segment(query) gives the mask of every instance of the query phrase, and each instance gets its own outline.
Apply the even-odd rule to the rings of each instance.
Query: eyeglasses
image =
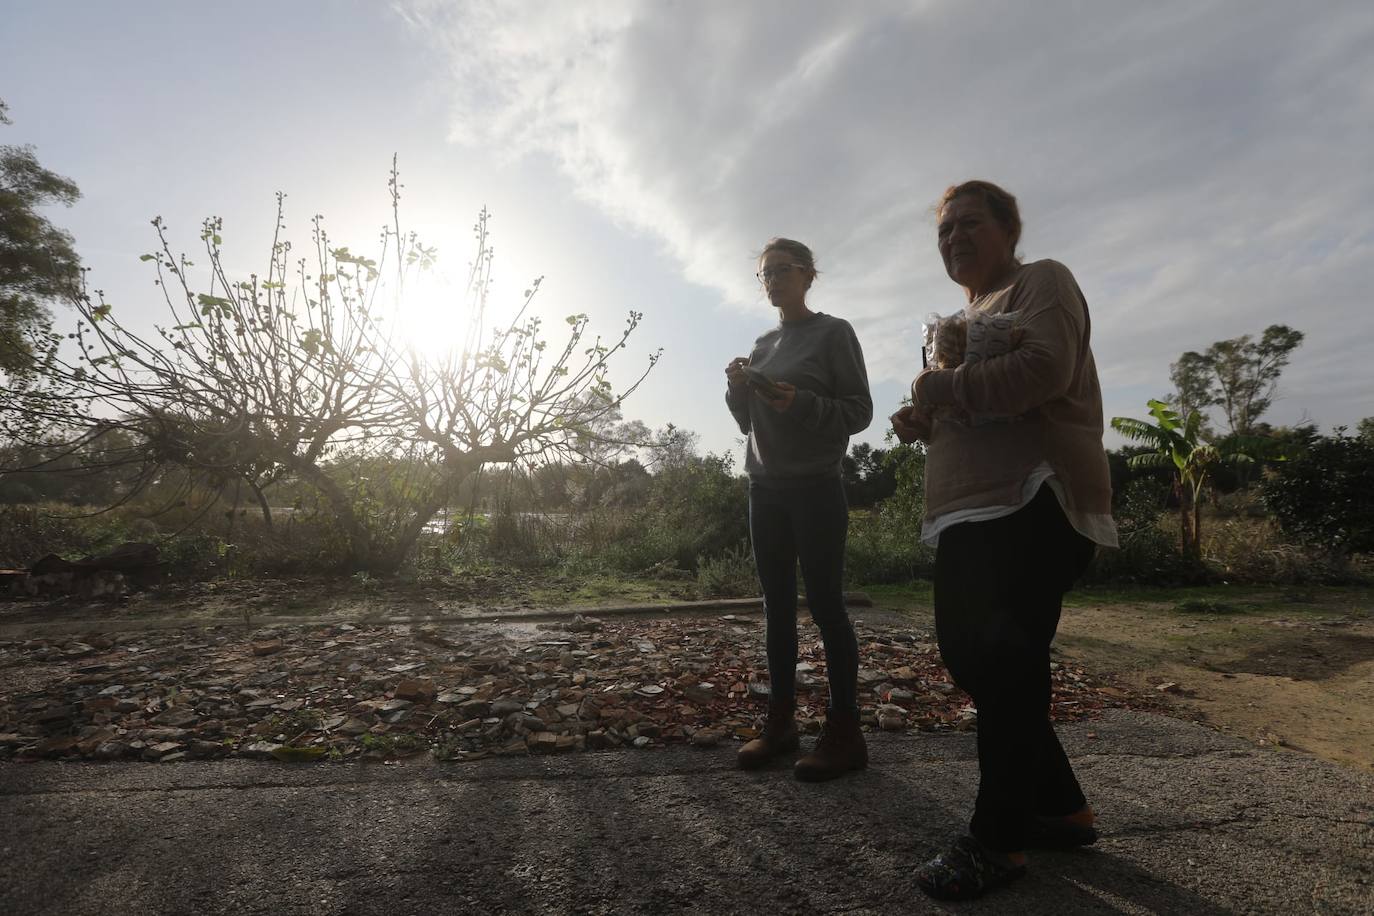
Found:
[[[801,265],[793,264],[782,264],[759,270],[755,275],[761,283],[767,283],[771,280],[781,276],[794,269],[798,270],[803,269]]]

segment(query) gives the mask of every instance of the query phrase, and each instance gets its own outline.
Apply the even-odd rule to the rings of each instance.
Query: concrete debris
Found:
[[[231,756],[287,761],[401,757],[424,752],[449,761],[516,754],[551,754],[684,744],[707,748],[756,736],[770,696],[762,627],[745,618],[606,619],[578,616],[558,628],[542,627],[530,635],[466,624],[382,625],[327,624],[245,632],[232,628],[189,629],[0,641],[0,758],[199,760]],[[928,637],[859,626],[861,719],[867,727],[894,732],[975,728],[977,714],[950,681]],[[1104,707],[1148,708],[1159,699],[1134,696],[1069,664],[1054,671],[1056,718],[1080,718]],[[802,625],[796,718],[802,730],[814,735],[823,723],[828,698],[823,647],[813,627]]]

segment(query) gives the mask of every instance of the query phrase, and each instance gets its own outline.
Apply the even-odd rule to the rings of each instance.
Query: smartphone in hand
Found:
[[[742,369],[751,387],[757,390],[769,399],[777,399],[784,396],[783,390],[779,388],[774,381],[761,371],[751,366],[745,365]]]

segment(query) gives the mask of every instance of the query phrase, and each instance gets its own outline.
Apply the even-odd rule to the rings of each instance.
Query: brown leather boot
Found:
[[[789,702],[770,702],[768,713],[762,732],[758,737],[746,743],[737,753],[737,764],[741,769],[752,770],[764,766],[773,759],[783,754],[795,751],[800,747],[799,734],[795,720],[795,701]]]
[[[797,779],[810,782],[822,781],[836,778],[847,772],[866,768],[868,761],[867,747],[861,729],[857,710],[840,711],[832,710],[828,714],[821,734],[812,752],[796,762],[794,771]]]

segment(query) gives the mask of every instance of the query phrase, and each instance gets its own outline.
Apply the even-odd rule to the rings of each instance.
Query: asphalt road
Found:
[[[240,760],[166,764],[0,763],[0,907],[6,914],[305,913],[924,913],[928,912],[1135,913],[1373,913],[1374,909],[1374,777],[1297,754],[1253,747],[1194,724],[1142,713],[1113,712],[1103,719],[1063,727],[1064,740],[1100,817],[1103,838],[1091,851],[1034,854],[1031,874],[1014,888],[957,907],[929,902],[914,885],[911,867],[942,847],[964,824],[977,775],[971,734],[874,735],[870,770],[833,783],[800,785],[785,768],[746,774],[732,768],[733,748],[622,751],[456,763],[294,765]]]

